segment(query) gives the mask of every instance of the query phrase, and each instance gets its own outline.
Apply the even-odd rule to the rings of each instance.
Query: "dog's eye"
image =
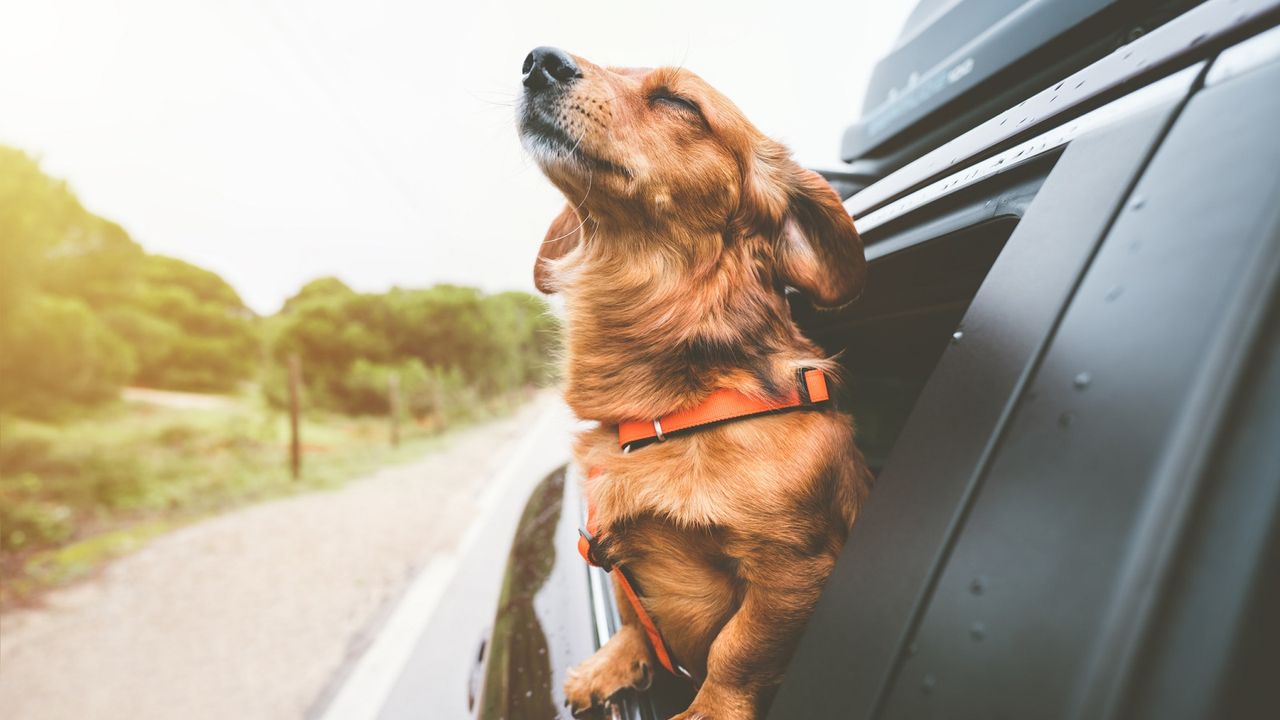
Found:
[[[690,100],[670,93],[656,93],[649,98],[652,105],[665,105],[677,108],[686,112],[690,112],[701,118],[701,111],[697,104]]]

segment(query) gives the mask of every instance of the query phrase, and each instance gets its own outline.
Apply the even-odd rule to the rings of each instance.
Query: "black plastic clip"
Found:
[[[811,367],[801,367],[796,370],[796,379],[799,398],[803,405],[814,405],[809,390],[806,374],[808,371],[816,369]]]

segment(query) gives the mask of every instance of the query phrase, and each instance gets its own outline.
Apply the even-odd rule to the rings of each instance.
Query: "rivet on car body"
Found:
[[[985,624],[980,621],[975,621],[971,624],[969,632],[971,637],[975,642],[979,642],[985,639],[987,631]]]
[[[1086,371],[1082,371],[1073,378],[1073,386],[1078,390],[1085,390],[1091,382],[1091,374]]]
[[[957,329],[952,335],[952,344],[956,344],[960,342],[964,335],[963,331]]]
[[[969,586],[970,592],[974,595],[982,595],[984,592],[988,584],[988,578],[985,576],[976,576],[971,582]]]
[[[936,676],[931,673],[925,675],[921,683],[921,691],[925,694],[930,694],[936,686],[937,682]]]

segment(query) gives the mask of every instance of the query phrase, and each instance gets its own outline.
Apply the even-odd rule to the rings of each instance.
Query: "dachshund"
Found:
[[[797,165],[786,148],[759,132],[730,101],[685,68],[604,68],[554,48],[541,47],[525,58],[518,126],[522,145],[568,202],[546,234],[535,264],[535,285],[544,293],[562,293],[565,311],[564,398],[578,417],[598,422],[573,444],[598,536],[591,537],[591,561],[627,571],[612,577],[623,624],[616,635],[569,674],[564,691],[574,715],[599,713],[621,690],[647,688],[658,660],[673,659],[698,687],[690,707],[676,718],[730,720],[763,716],[869,488],[872,475],[854,442],[853,420],[827,403],[803,403],[795,412],[762,412],[665,436],[657,419],[698,412],[719,392],[768,409],[795,395],[807,372],[838,383],[837,364],[796,327],[785,292],[790,287],[818,309],[843,307],[859,297],[867,269],[861,241],[837,194],[822,177]],[[657,441],[619,446],[620,427],[654,427]],[[655,646],[648,624],[655,625],[665,648]]]

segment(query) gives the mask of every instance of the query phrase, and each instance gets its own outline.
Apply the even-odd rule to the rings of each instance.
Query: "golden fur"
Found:
[[[564,294],[566,311],[566,399],[577,415],[600,423],[578,437],[574,450],[578,466],[599,471],[588,484],[609,560],[627,565],[674,655],[704,681],[683,718],[755,718],[763,715],[869,485],[871,476],[854,444],[852,420],[830,408],[755,417],[693,432],[623,455],[616,442],[619,421],[655,418],[695,405],[716,387],[773,397],[794,386],[797,367],[821,367],[833,378],[837,368],[792,322],[783,287],[795,287],[820,307],[840,306],[858,297],[865,270],[861,242],[837,195],[821,177],[796,165],[784,147],[762,135],[734,105],[695,75],[683,69],[606,69],[574,57],[582,76],[572,83],[526,94],[520,113],[522,141],[569,203],[547,232],[534,272],[540,290]],[[564,689],[575,713],[597,709],[622,688],[646,686],[655,660],[629,605],[619,594],[624,626],[604,647],[572,673]]]

